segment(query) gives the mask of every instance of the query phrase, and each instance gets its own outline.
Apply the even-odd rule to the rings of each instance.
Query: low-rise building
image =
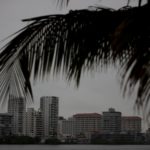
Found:
[[[101,130],[101,115],[97,113],[81,113],[73,115],[73,118],[75,122],[75,134],[76,136],[80,135],[84,135],[89,138],[90,138],[90,135],[95,132],[100,132]]]
[[[0,137],[3,136],[10,136],[12,133],[12,115],[11,115],[7,113],[0,113]]]
[[[65,137],[74,137],[75,133],[75,123],[76,125],[75,120],[76,119],[70,118],[67,119],[59,120],[58,124],[59,128],[59,134]]]
[[[137,116],[123,116],[122,119],[122,123],[120,124],[122,124],[121,128],[122,132],[138,133],[142,132],[141,131],[141,118]]]

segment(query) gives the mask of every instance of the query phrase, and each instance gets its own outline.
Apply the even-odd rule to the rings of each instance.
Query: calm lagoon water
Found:
[[[150,145],[0,145],[0,150],[150,150]]]

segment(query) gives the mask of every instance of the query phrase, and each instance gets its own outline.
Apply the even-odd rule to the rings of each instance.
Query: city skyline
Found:
[[[59,97],[51,96],[52,97],[45,96],[41,97],[40,100],[40,107],[37,112],[34,108],[30,108],[26,106],[24,102],[24,98],[20,97],[16,97],[12,95],[11,95],[9,99],[9,104],[6,113],[0,113],[3,117],[8,116],[6,119],[7,121],[8,117],[13,117],[11,118],[12,128],[12,134],[17,135],[27,135],[33,137],[37,135],[39,135],[43,137],[48,137],[52,135],[50,134],[56,133],[60,131],[58,127],[59,121],[67,121],[65,126],[66,126],[65,132],[71,132],[72,134],[76,133],[80,134],[83,130],[87,131],[108,133],[112,132],[116,133],[127,132],[127,128],[130,131],[141,132],[142,123],[141,122],[142,118],[138,116],[126,116],[122,115],[122,112],[116,111],[115,108],[108,108],[110,109],[104,111],[100,114],[101,113],[92,113],[88,112],[86,113],[82,113],[76,112],[76,114],[72,115],[68,118],[67,119],[62,116],[58,114],[59,110]],[[79,123],[75,125],[74,123],[77,121]],[[71,130],[67,129],[68,128],[70,128],[71,126]],[[4,122],[1,119],[2,123]],[[73,127],[71,124],[73,123]],[[42,132],[42,134],[38,133]],[[41,120],[40,122],[38,121]],[[76,128],[75,130],[73,129]]]
[[[35,108],[39,108],[40,97],[44,95],[50,96],[54,95],[60,97],[60,112],[64,117],[69,117],[69,114],[72,114],[76,112],[101,112],[108,109],[110,107],[115,107],[119,111],[123,112],[123,114],[127,115],[131,115],[135,114],[133,109],[134,103],[134,96],[128,100],[127,96],[124,100],[123,100],[118,79],[116,76],[117,73],[118,72],[111,67],[107,72],[105,71],[101,73],[100,71],[94,72],[93,71],[92,76],[89,72],[86,76],[86,72],[81,79],[80,85],[78,89],[74,87],[74,82],[71,82],[70,85],[65,80],[62,76],[58,77],[52,77],[47,81],[42,82],[38,82],[33,88],[34,98],[34,102]],[[35,0],[29,1],[24,1],[14,0],[13,2],[2,0],[0,6],[0,16],[1,20],[0,27],[1,25],[0,31],[1,35],[0,36],[0,40],[4,39],[4,38],[18,30],[26,24],[21,23],[21,19],[28,18],[35,16],[39,16],[45,14],[65,13],[68,10],[61,11],[55,8],[54,4],[50,3],[50,0],[45,0],[41,2],[36,0],[37,5],[35,9]],[[97,0],[92,1],[88,0],[82,2],[78,0],[75,2],[71,2],[68,9],[72,9],[85,8],[90,5],[94,5],[99,1]],[[125,2],[116,0],[114,3],[107,1],[103,2],[102,5],[119,8],[125,4]],[[102,3],[97,3],[100,5]],[[7,11],[9,8],[9,12]],[[28,7],[28,12],[27,10]]]
[[[21,124],[17,120],[13,123],[12,119],[18,116],[20,112],[11,115],[8,113],[0,113],[0,138],[5,140],[5,135],[7,138],[14,137],[19,137],[20,139],[26,137],[26,138],[39,139],[39,144],[45,142],[49,139],[58,139],[59,143],[64,143],[69,144],[67,143],[86,144],[92,143],[102,144],[106,142],[122,143],[135,143],[140,142],[145,143],[149,141],[149,128],[145,132],[141,132],[141,118],[136,116],[122,116],[121,112],[116,111],[114,108],[110,108],[101,114],[97,113],[78,113],[74,115],[67,119],[60,117],[58,119],[58,97],[41,97],[40,111],[36,111],[32,108],[26,110],[26,115],[24,116],[25,120],[24,133],[17,132],[13,132],[13,126],[16,125],[16,127]],[[17,103],[16,107],[20,107],[22,103]],[[17,112],[17,108],[12,108]],[[42,109],[48,107],[50,109]],[[12,100],[19,100],[17,98]],[[47,128],[51,126],[50,130]],[[50,132],[53,130],[56,132]],[[44,133],[47,129],[46,134]],[[47,119],[47,115],[49,116]],[[50,120],[48,119],[50,116]],[[9,107],[8,110],[9,112]]]

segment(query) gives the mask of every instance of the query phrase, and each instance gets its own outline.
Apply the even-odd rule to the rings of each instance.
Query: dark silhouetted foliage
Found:
[[[122,85],[125,92],[129,90],[131,94],[135,88],[137,88],[136,103],[139,108],[144,107],[146,113],[148,113],[147,108],[150,96],[150,23],[149,19],[150,9],[149,0],[146,5],[135,7],[127,7],[117,10],[104,8],[100,8],[71,11],[67,14],[40,16],[42,17],[31,18],[23,20],[24,21],[29,22],[27,26],[17,32],[15,37],[1,49],[0,58],[0,100],[2,101],[7,99],[9,95],[13,93],[17,96],[25,96],[27,100],[32,100],[32,90],[30,82],[31,73],[33,73],[34,79],[42,77],[49,76],[51,71],[53,71],[54,75],[58,74],[62,71],[68,80],[74,79],[78,87],[82,72],[88,70],[92,71],[97,68],[109,67],[111,65],[120,65],[120,70],[122,77]],[[67,0],[67,5],[69,1]]]

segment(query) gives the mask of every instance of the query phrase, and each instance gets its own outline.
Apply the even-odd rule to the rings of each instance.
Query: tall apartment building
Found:
[[[12,133],[12,116],[10,114],[6,113],[0,113],[0,137],[5,136],[10,136]]]
[[[36,137],[42,137],[42,134],[44,133],[43,130],[42,124],[43,126],[42,121],[42,115],[41,111],[36,111],[36,115],[35,118],[36,122],[35,133]]]
[[[26,135],[31,137],[35,137],[36,135],[36,113],[34,109],[35,108],[28,108],[26,114]]]
[[[58,97],[54,97],[44,96],[46,97],[41,97],[40,102],[40,107],[42,118],[43,135],[44,138],[56,137],[57,136],[58,122],[58,101],[59,101]]]
[[[75,134],[77,135],[82,134],[86,135],[85,136],[90,134],[94,132],[100,132],[101,130],[101,115],[97,113],[81,113],[73,115],[73,119],[75,120]]]
[[[26,106],[25,99],[21,97],[16,97],[12,95],[10,95],[8,103],[8,112],[11,116],[12,114],[12,134],[17,135],[24,135],[25,133],[25,120]]]
[[[136,116],[123,116],[122,119],[122,131],[125,132],[136,133],[140,133],[141,131],[141,118]]]
[[[105,133],[120,133],[121,131],[121,112],[116,112],[115,109],[111,108],[107,111],[105,112],[103,112],[102,121],[102,131]]]

